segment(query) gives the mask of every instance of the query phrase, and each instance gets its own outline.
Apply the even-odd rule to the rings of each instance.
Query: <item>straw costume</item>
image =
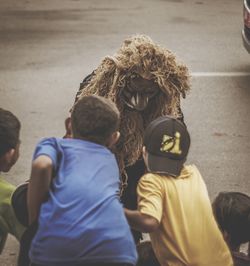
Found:
[[[145,166],[141,157],[144,130],[151,121],[160,116],[168,115],[172,115],[183,121],[183,114],[180,107],[180,99],[185,97],[190,88],[188,70],[186,66],[178,62],[174,54],[170,51],[153,42],[152,39],[144,35],[134,35],[124,41],[117,53],[112,56],[105,57],[95,71],[84,79],[76,96],[75,102],[81,97],[92,94],[103,96],[110,99],[115,102],[121,114],[121,122],[120,126],[121,138],[114,151],[116,155],[122,177],[121,188],[121,199],[125,207],[132,209],[136,209],[137,205],[136,188],[138,180],[145,172]],[[139,240],[139,235],[134,234],[135,239]]]

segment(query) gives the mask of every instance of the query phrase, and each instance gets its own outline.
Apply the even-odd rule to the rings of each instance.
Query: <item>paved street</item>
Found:
[[[242,1],[236,0],[129,0],[125,1],[113,0],[16,0],[10,1],[0,0],[0,107],[13,111],[22,122],[21,145],[21,157],[10,173],[4,175],[9,181],[17,185],[29,178],[31,159],[34,146],[41,137],[48,136],[62,136],[64,132],[64,120],[73,102],[81,80],[95,68],[104,56],[113,54],[127,36],[137,33],[148,34],[151,38],[174,52],[179,60],[187,64],[192,75],[192,91],[182,103],[185,117],[192,139],[189,161],[198,165],[207,184],[211,200],[221,191],[235,190],[250,194],[250,117],[250,55],[244,50],[241,39],[242,17]],[[0,259],[0,265],[15,265],[18,243],[11,236]]]

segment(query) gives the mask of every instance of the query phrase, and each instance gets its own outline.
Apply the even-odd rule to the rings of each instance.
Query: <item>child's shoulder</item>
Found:
[[[152,179],[161,178],[161,175],[160,175],[156,173],[153,173],[149,172],[145,174],[140,178],[143,179],[148,180]]]
[[[1,176],[0,177],[0,190],[4,189],[8,189],[12,190],[15,189],[15,186],[8,182]]]
[[[10,196],[13,192],[15,190],[15,186],[5,180],[4,179],[1,175],[0,177],[0,198],[10,197]]]
[[[162,186],[163,182],[162,180],[164,177],[158,174],[154,173],[148,173],[144,174],[140,179],[139,181],[142,185],[143,184],[147,185],[152,184],[160,186]]]
[[[44,137],[40,139],[38,143],[50,143],[59,142],[63,139],[62,138],[50,137]]]
[[[42,147],[45,146],[52,146],[56,148],[57,147],[63,145],[63,143],[64,143],[70,140],[71,139],[67,139],[55,137],[46,137],[42,138],[38,141],[37,146],[37,147],[42,146]]]
[[[200,172],[198,168],[195,164],[187,164],[189,165],[184,165],[182,170],[181,174],[199,174],[200,176]]]

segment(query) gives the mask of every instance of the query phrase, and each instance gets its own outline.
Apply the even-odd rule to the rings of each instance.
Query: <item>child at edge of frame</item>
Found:
[[[45,138],[37,146],[34,153],[30,181],[28,187],[28,213],[30,226],[38,220],[38,227],[35,235],[31,243],[29,254],[31,266],[71,266],[75,265],[82,266],[132,266],[136,264],[137,256],[135,244],[121,204],[119,200],[119,169],[114,155],[111,151],[112,147],[119,139],[119,111],[111,101],[102,97],[92,95],[82,97],[74,106],[69,124],[72,128],[72,138]]]
[[[193,164],[184,165],[189,151],[190,143],[190,136],[186,126],[180,121],[170,116],[164,116],[152,121],[146,129],[144,137],[143,157],[148,171],[140,180],[137,187],[138,201],[138,210],[132,210],[125,209],[126,216],[131,227],[142,232],[149,233],[154,253],[161,266],[171,265],[176,266],[182,265],[217,266],[233,266],[232,258],[228,247],[224,240],[213,215],[212,208],[205,183],[197,167]]]
[[[240,192],[236,192],[220,192],[214,200],[212,205],[215,217],[219,227],[231,251],[235,266],[249,266],[250,264],[250,205],[250,197],[246,194]],[[240,251],[243,244],[245,245],[245,250],[248,246],[248,249],[244,252]]]
[[[18,118],[11,112],[0,107],[0,172],[8,173],[17,161],[19,157],[20,139],[20,134],[21,124]],[[20,224],[16,217],[11,204],[11,197],[16,187],[0,177],[0,255],[4,248],[6,241],[7,237],[9,233],[15,237],[19,242],[25,229],[25,227]]]

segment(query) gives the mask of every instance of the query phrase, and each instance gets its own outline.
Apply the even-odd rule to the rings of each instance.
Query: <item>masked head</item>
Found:
[[[131,74],[131,75],[126,78],[126,82],[124,88],[121,90],[120,95],[121,100],[123,101],[126,106],[132,110],[138,111],[142,111],[146,109],[148,105],[149,101],[153,100],[156,95],[160,93],[160,89],[158,85],[154,80],[155,79],[148,79],[144,78],[138,74],[134,73]]]
[[[167,115],[171,115],[178,118],[182,118],[182,113],[180,110],[180,97],[185,98],[186,94],[189,89],[189,76],[187,67],[177,61],[175,55],[165,48],[155,43],[148,36],[142,35],[135,35],[125,40],[119,50],[112,56],[105,57],[91,76],[83,82],[77,95],[76,100],[79,96],[94,94],[106,97],[116,103],[121,115],[121,122],[120,127],[121,137],[117,147],[117,155],[121,170],[126,166],[134,163],[141,156],[143,141],[143,133],[145,128],[151,121],[160,116]]]

